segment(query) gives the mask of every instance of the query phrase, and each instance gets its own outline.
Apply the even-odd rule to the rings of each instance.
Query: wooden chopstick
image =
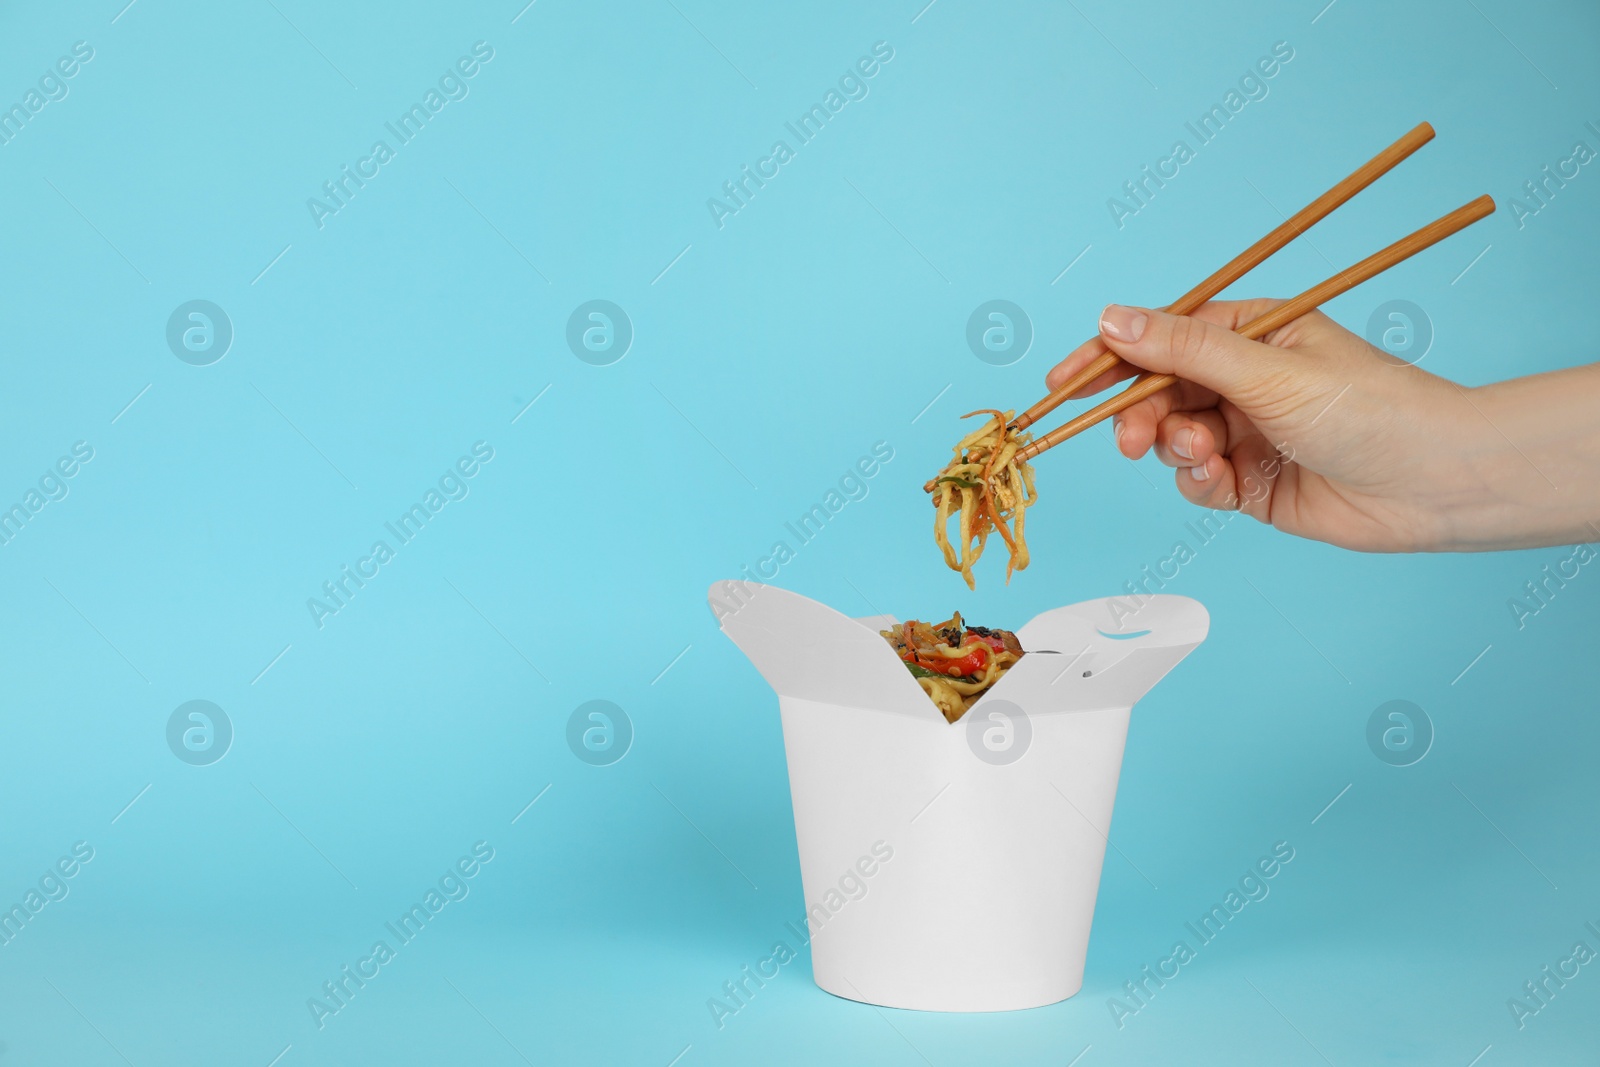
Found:
[[[1165,310],[1172,314],[1185,315],[1207,302],[1372,183],[1433,138],[1436,132],[1428,122],[1422,122],[1170,305]],[[1024,429],[1056,408],[1080,388],[1122,362],[1114,353],[1104,351],[1066,383],[1014,419],[1016,429]]]
[[[1236,332],[1248,339],[1258,339],[1316,308],[1320,304],[1341,294],[1494,212],[1495,204],[1491,196],[1483,195],[1238,328]],[[1075,435],[1178,381],[1176,376],[1169,374],[1144,375],[1128,389],[1019,449],[1017,459],[1031,459]]]

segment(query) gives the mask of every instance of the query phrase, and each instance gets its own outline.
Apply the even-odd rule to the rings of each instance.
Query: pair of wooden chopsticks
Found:
[[[1167,312],[1184,316],[1195,310],[1383,175],[1435,136],[1432,126],[1424,121],[1166,308]],[[1235,330],[1248,339],[1256,340],[1495,211],[1493,198],[1483,195]],[[1179,379],[1169,374],[1144,375],[1128,389],[1018,450],[1018,459],[1031,459],[1084,430],[1175,383]],[[1012,424],[1019,431],[1028,427],[1099,376],[1124,364],[1121,358],[1105,350],[1072,378],[1016,418]]]

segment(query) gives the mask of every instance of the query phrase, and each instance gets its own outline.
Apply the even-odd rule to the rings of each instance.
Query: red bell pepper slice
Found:
[[[967,641],[960,647],[970,650],[963,656],[952,658],[936,655],[921,655],[911,651],[904,658],[920,667],[938,674],[956,677],[978,674],[984,670],[992,651],[992,647],[988,640],[978,635],[969,635]]]

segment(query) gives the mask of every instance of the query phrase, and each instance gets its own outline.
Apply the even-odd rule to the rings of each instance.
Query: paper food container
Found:
[[[709,599],[724,632],[748,657],[779,696],[815,982],[841,998],[906,1009],[977,1012],[1022,1009],[1062,1001],[1080,989],[1131,707],[1208,634],[1209,616],[1200,603],[1180,596],[1149,596],[1133,614],[1129,599],[1088,601],[1042,613],[1015,631],[1027,654],[958,721],[948,723],[877,631],[899,621],[889,616],[855,619],[781,588],[734,580],[713,585]]]

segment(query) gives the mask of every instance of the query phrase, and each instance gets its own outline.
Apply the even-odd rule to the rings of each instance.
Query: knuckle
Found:
[[[1253,319],[1273,310],[1285,303],[1285,298],[1272,297],[1256,298],[1250,304],[1249,317]]]
[[[1187,316],[1180,316],[1175,318],[1167,335],[1167,355],[1174,368],[1180,368],[1187,365],[1198,341],[1199,327],[1198,321]]]

